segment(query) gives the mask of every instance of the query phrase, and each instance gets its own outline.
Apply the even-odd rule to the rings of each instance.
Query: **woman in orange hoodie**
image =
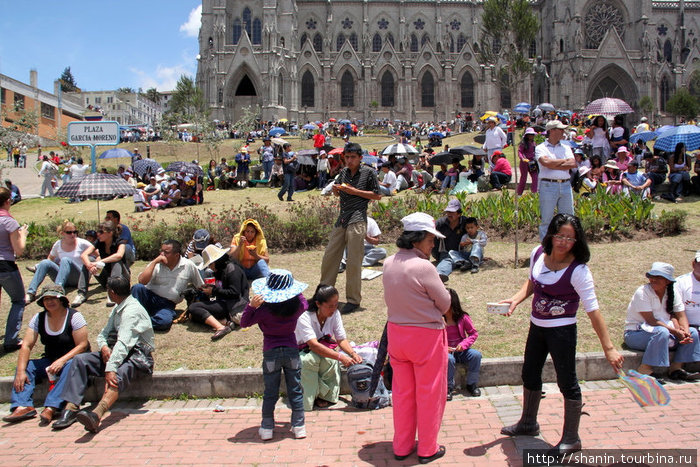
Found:
[[[245,273],[246,277],[250,280],[269,276],[269,258],[266,241],[262,229],[256,220],[252,219],[247,219],[242,223],[240,232],[233,237],[229,254],[233,260],[240,264]]]

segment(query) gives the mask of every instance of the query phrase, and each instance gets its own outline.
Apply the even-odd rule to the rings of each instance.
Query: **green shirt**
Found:
[[[105,326],[97,337],[97,342],[99,350],[105,346],[111,347],[112,352],[109,360],[106,365],[105,372],[116,372],[118,367],[123,363],[129,353],[140,341],[152,350],[155,350],[154,333],[150,317],[145,309],[134,297],[129,296],[113,309]]]

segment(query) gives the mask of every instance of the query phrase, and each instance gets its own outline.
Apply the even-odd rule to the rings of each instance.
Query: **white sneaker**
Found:
[[[85,295],[81,293],[78,293],[75,297],[71,303],[71,307],[77,307],[84,303],[86,299]]]
[[[35,297],[35,294],[31,293],[27,293],[25,296],[25,304],[27,305],[34,301]]]
[[[294,435],[295,439],[302,439],[307,437],[305,427],[304,425],[296,427],[292,427],[292,431]]]
[[[267,429],[260,427],[258,432],[261,439],[261,440],[265,441],[269,440],[273,438],[273,429]]]
[[[105,302],[106,307],[111,307],[115,306],[116,303],[112,301],[108,298],[107,297],[106,304]]]

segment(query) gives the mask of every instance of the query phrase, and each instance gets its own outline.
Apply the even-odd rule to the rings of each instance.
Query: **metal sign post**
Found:
[[[68,136],[68,144],[72,146],[91,146],[91,173],[96,173],[96,154],[95,150],[96,146],[116,146],[119,142],[119,124],[115,121],[97,121],[93,122],[85,121],[78,121],[69,123],[67,128]]]

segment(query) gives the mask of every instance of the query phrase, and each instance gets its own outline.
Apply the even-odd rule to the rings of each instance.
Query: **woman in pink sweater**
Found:
[[[492,191],[499,191],[511,181],[512,173],[511,165],[501,151],[497,150],[492,155],[492,159],[494,166],[490,175],[490,182],[492,186]]]
[[[388,350],[393,370],[393,406],[394,432],[393,445],[394,457],[398,460],[404,460],[416,450],[416,430],[418,434],[417,452],[420,463],[424,464],[440,458],[445,455],[445,448],[436,442],[446,402],[447,340],[443,316],[451,304],[451,299],[436,270],[429,260],[435,238],[445,238],[435,228],[435,221],[429,214],[415,213],[402,218],[404,230],[396,243],[400,251],[385,260],[383,271],[384,296],[388,315]]]

